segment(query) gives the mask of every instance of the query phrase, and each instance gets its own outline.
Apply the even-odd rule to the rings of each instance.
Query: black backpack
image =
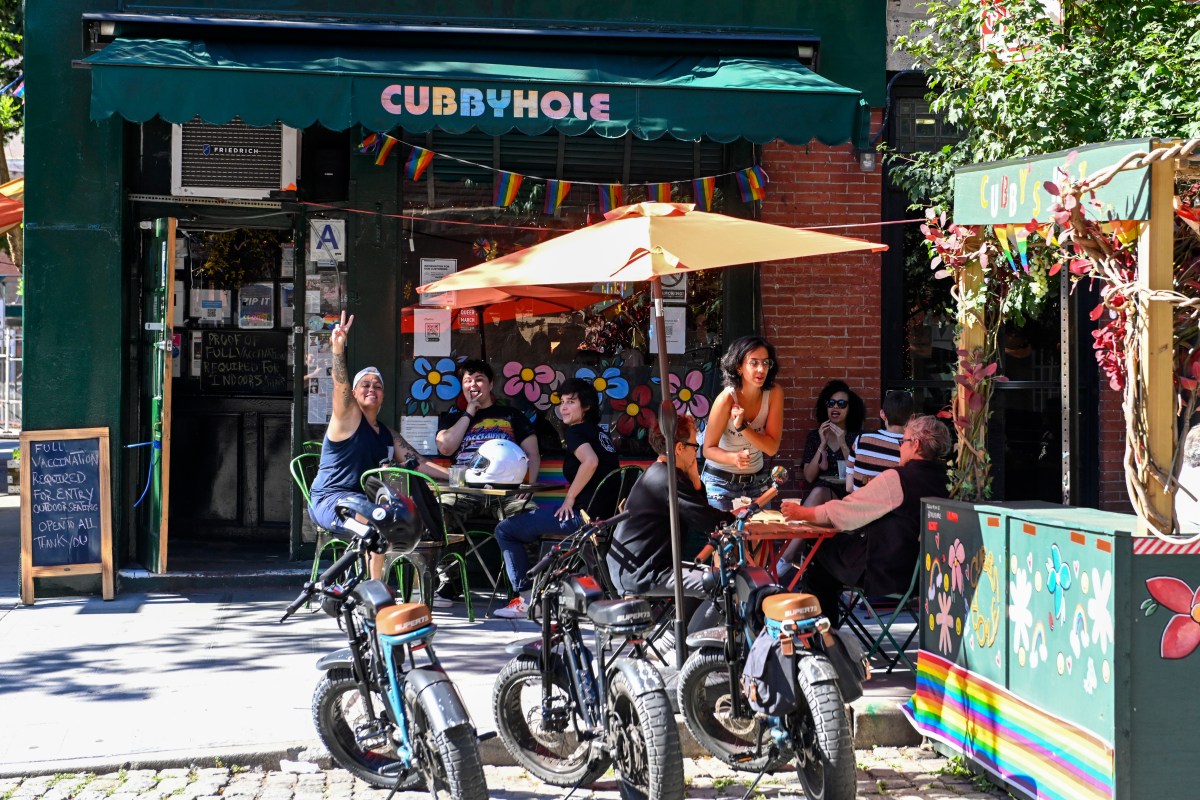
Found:
[[[758,636],[751,647],[741,677],[742,691],[752,709],[770,716],[783,716],[791,713],[798,708],[797,668],[791,647],[785,646],[784,640],[776,638],[765,628]],[[788,636],[785,643],[792,646],[792,640]]]

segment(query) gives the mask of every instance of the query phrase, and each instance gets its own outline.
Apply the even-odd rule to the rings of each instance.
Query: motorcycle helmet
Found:
[[[374,477],[369,479],[365,488],[374,501],[375,509],[370,517],[372,525],[380,532],[380,552],[385,550],[404,555],[411,553],[421,539],[422,527],[419,523],[415,507],[411,499],[393,487]]]
[[[528,471],[528,457],[520,446],[507,439],[492,439],[481,444],[467,469],[465,478],[467,485],[505,487],[518,486],[522,484]]]

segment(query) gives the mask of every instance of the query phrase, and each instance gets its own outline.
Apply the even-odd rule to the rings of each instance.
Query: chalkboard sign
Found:
[[[200,377],[202,391],[229,394],[280,395],[289,393],[288,380],[290,373],[288,362],[288,348],[291,334],[286,332],[217,330],[202,332]]]
[[[22,512],[21,593],[23,603],[32,604],[34,600],[33,578],[100,573],[102,577],[102,593],[105,599],[112,599],[114,593],[112,569],[109,446],[108,428],[92,428],[45,431],[26,431],[21,434],[21,506]]]

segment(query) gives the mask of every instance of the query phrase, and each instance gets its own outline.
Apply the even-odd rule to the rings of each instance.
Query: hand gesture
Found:
[[[479,389],[473,388],[466,393],[467,405],[464,412],[473,417],[478,412],[481,392]]]
[[[336,354],[344,352],[345,344],[348,337],[348,333],[354,321],[354,316],[350,315],[348,319],[346,313],[343,309],[339,323],[335,324],[330,337],[331,351]]]
[[[731,407],[730,416],[730,426],[736,429],[743,426],[745,410],[741,405],[735,402]]]
[[[751,457],[748,449],[744,449],[735,454],[735,466],[740,469],[745,469],[749,467],[751,462]]]
[[[566,495],[561,506],[555,512],[555,518],[561,522],[571,519],[575,514],[573,507],[574,499]]]

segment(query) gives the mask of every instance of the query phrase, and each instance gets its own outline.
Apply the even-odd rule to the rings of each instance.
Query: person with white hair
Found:
[[[309,515],[316,525],[331,532],[344,533],[344,526],[336,513],[336,502],[349,495],[363,495],[360,483],[362,473],[388,461],[404,464],[415,463],[420,470],[432,476],[446,478],[446,469],[427,460],[399,434],[392,431],[378,419],[384,396],[384,385],[380,371],[371,365],[362,369],[350,381],[345,354],[345,343],[354,318],[343,313],[331,332],[332,376],[334,385],[332,412],[322,445],[318,472],[310,489]],[[371,554],[370,578],[381,578],[384,554]]]
[[[1191,427],[1185,437],[1184,444],[1183,462],[1178,477],[1178,488],[1175,498],[1175,511],[1180,530],[1190,532],[1200,531],[1200,424]]]
[[[837,598],[848,587],[860,587],[871,596],[902,592],[908,587],[920,552],[920,518],[922,497],[946,498],[948,491],[948,472],[945,460],[952,444],[949,429],[934,416],[913,416],[904,428],[898,468],[882,472],[857,492],[812,507],[793,500],[784,500],[781,510],[786,518],[835,527],[841,531],[818,549],[801,580],[808,591],[817,596],[821,609],[836,627],[839,623]]]

